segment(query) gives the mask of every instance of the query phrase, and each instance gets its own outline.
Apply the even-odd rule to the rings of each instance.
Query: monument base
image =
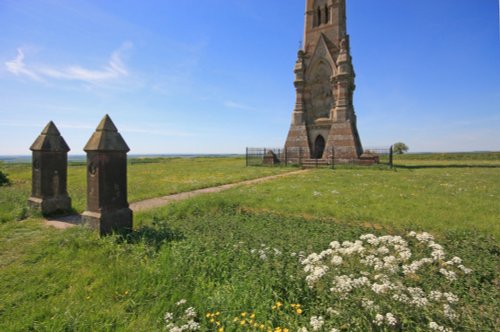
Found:
[[[307,131],[306,125],[294,125],[294,124],[290,127],[285,145],[287,157],[288,162],[293,163],[301,163],[302,160],[310,158],[310,148]]]
[[[28,205],[33,209],[40,211],[44,215],[48,215],[56,213],[62,213],[67,212],[71,210],[71,198],[66,195],[64,196],[50,197],[46,198],[30,197],[28,201]]]
[[[113,233],[126,234],[132,232],[133,228],[133,213],[131,209],[127,208],[112,210],[98,212],[86,211],[82,214],[82,223],[87,226],[99,231],[101,235],[108,235]]]
[[[349,162],[353,160],[358,160],[363,151],[355,123],[354,125],[350,120],[345,122],[334,122],[331,126],[326,145],[326,150],[329,151],[334,147],[334,158],[340,162]]]

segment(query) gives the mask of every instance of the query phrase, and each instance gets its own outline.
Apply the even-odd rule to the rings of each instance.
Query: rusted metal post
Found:
[[[389,154],[389,161],[390,167],[392,170],[393,166],[393,147],[391,144]]]

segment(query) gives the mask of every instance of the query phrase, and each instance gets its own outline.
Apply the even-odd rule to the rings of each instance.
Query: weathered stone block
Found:
[[[113,233],[127,233],[133,230],[133,215],[127,199],[127,153],[130,149],[121,136],[110,118],[106,114],[83,150],[87,153],[87,208],[82,217],[83,223],[95,229],[99,230],[101,235]]]
[[[53,122],[51,120],[29,149],[32,150],[32,194],[28,201],[29,206],[40,211],[45,215],[62,212],[66,212],[71,210],[71,200],[67,192],[67,152],[70,150],[64,139]]]

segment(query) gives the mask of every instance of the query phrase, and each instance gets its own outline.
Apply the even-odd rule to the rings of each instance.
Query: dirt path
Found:
[[[240,186],[250,185],[268,181],[279,178],[303,173],[308,171],[306,170],[301,170],[249,180],[201,189],[149,199],[129,204],[134,213],[135,212],[143,211],[168,205],[173,202],[184,200],[200,195],[205,194],[221,192],[230,189]],[[50,218],[45,220],[45,225],[53,227],[63,229],[75,226],[81,224],[81,215],[72,215],[67,217]]]

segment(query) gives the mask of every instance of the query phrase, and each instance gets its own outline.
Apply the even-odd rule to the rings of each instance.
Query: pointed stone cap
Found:
[[[92,151],[121,151],[126,152],[130,151],[128,146],[118,131],[116,127],[109,116],[106,114],[97,127],[96,130],[89,140],[83,150],[87,152]]]
[[[67,152],[71,150],[55,125],[51,120],[43,130],[41,134],[37,138],[30,148],[31,151],[37,151],[60,152]]]

